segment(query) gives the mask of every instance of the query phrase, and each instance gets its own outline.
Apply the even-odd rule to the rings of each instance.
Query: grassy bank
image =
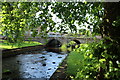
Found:
[[[18,43],[12,44],[7,43],[5,40],[0,40],[1,41],[0,46],[0,48],[5,49],[11,49],[24,47],[30,46],[41,45],[43,44],[38,42],[32,41],[25,41],[19,44]]]

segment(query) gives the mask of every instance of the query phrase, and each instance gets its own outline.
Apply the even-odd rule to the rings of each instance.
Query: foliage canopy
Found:
[[[25,31],[36,28],[40,26],[41,26],[41,30],[45,32],[47,29],[48,27],[49,29],[49,31],[55,31],[64,32],[67,30],[71,30],[71,32],[77,32],[77,28],[75,24],[82,25],[78,27],[83,27],[83,26],[89,29],[93,26],[93,32],[97,33],[101,32],[99,30],[99,26],[97,26],[101,23],[102,17],[103,13],[104,14],[103,10],[102,5],[101,3],[96,3],[90,2],[92,3],[82,2],[76,2],[78,3],[72,2],[57,2],[53,3],[47,2],[3,2],[2,5],[2,15],[1,20],[3,36],[4,35],[8,37],[8,41],[13,43],[23,41],[24,39],[24,35]],[[61,19],[61,22],[56,22],[52,20],[53,15],[51,14],[54,14],[59,18]],[[59,24],[59,27],[56,28],[55,25],[58,24]],[[39,13],[39,15],[37,18],[36,13]],[[84,25],[87,24],[88,24],[88,26]],[[37,34],[35,33],[36,34],[32,36],[34,36]]]

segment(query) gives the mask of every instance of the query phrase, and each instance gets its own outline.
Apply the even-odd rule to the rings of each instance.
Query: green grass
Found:
[[[86,44],[80,44],[81,47],[76,49],[75,51],[70,52],[68,57],[67,60],[67,66],[68,64],[67,69],[67,74],[70,75],[74,75],[75,76],[79,70],[81,70],[83,68],[84,60],[83,62],[84,58],[84,54],[85,50],[83,50],[89,46]]]
[[[32,41],[25,41],[20,44],[17,43],[12,45],[13,44],[9,44],[4,40],[0,40],[0,41],[4,41],[1,43],[0,44],[0,48],[5,49],[11,49],[24,47],[30,46],[41,45],[43,44],[38,42]]]
[[[75,51],[72,51],[69,55],[67,61],[67,66],[68,64],[67,69],[67,74],[70,75],[74,75],[75,76],[78,70],[82,68],[79,66],[83,66],[80,64],[84,64],[82,63],[83,59],[83,55],[82,55],[79,53]]]

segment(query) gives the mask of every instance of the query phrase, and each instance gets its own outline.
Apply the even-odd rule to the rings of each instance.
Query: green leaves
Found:
[[[36,36],[38,32],[35,30],[31,31],[34,33],[31,34],[33,38],[34,37]]]
[[[117,51],[120,47],[118,48],[117,44],[115,47],[115,43],[105,44],[106,40],[101,40],[100,42],[87,44],[81,44],[80,47],[73,51],[77,51],[75,52],[71,52],[68,57],[67,63],[68,63],[67,72],[71,75],[73,75],[74,79],[77,80],[83,79],[87,79],[91,80],[96,79],[98,74],[101,73],[104,75],[104,79],[118,79],[118,78],[120,75],[120,74],[117,73],[120,71],[119,67],[120,68],[119,58],[117,56],[119,55],[119,51]],[[99,72],[100,68],[101,68],[105,71]],[[76,67],[78,66],[72,63],[78,63],[79,67]],[[111,38],[106,38],[109,39]],[[117,53],[118,55],[115,54]],[[72,70],[75,69],[77,70]],[[108,66],[109,64],[109,68]]]
[[[1,21],[2,25],[2,29],[3,35],[8,37],[8,42],[17,43],[15,42],[24,40],[25,30],[26,32],[29,28],[29,30],[37,27],[40,26],[39,20],[35,18],[36,11],[37,13],[39,9],[39,3],[29,2],[3,2],[2,5],[2,17]],[[35,36],[36,36],[35,32],[34,35]]]
[[[52,7],[52,11],[55,13],[59,13],[58,17],[62,19],[63,19],[63,23],[66,24],[71,25],[68,27],[72,30],[70,31],[77,31],[77,29],[73,29],[73,27],[72,27],[75,21],[77,20],[78,22],[78,24],[82,25],[79,23],[85,24],[86,22],[90,22],[87,24],[89,24],[92,25],[90,24],[94,25],[95,23],[98,24],[97,21],[99,21],[100,18],[91,19],[93,18],[90,18],[95,16],[92,16],[98,13],[96,12],[100,12],[103,10],[101,9],[102,7],[100,3],[97,5],[93,5],[97,3],[90,3],[84,2],[86,3],[78,2],[79,3],[70,2],[64,3],[66,2],[57,2],[56,4],[52,4],[55,6]],[[99,5],[101,6],[98,6]]]
[[[39,2],[3,2],[2,5],[2,17],[1,22],[3,26],[1,27],[4,27],[3,31],[8,30],[7,33],[9,34],[16,35],[16,31],[14,30],[20,30],[19,33],[20,34],[19,36],[23,35],[24,31],[30,29],[36,28],[40,26],[43,26],[41,27],[43,31],[46,31],[47,28],[50,28],[50,31],[54,31],[65,32],[65,30],[71,30],[71,32],[77,32],[77,26],[75,25],[75,21],[78,21],[78,23],[76,24],[80,25],[85,23],[88,22],[87,24],[94,25],[93,23],[97,23],[95,24],[98,25],[97,21],[100,21],[98,17],[94,19],[91,17],[95,17],[92,15],[94,15],[98,12],[100,12],[101,14],[102,8],[101,10],[102,6],[93,5],[96,3],[91,3],[83,2],[85,3],[79,2],[76,3],[72,2],[54,2],[56,3],[44,2],[46,3],[42,2],[38,3]],[[55,26],[57,23],[52,19],[53,15],[52,14],[56,15],[63,22],[59,23],[59,27],[62,27],[60,28],[55,28]],[[36,17],[36,13],[40,14]],[[20,31],[23,31],[23,33],[20,33]],[[40,12],[41,10],[41,13],[37,13]],[[97,28],[99,27],[94,26]],[[86,26],[86,27],[90,28],[87,26]],[[97,14],[96,16],[98,16]],[[89,22],[90,20],[90,24]],[[11,31],[12,29],[12,33]],[[88,34],[87,32],[86,34]],[[66,27],[67,26],[69,27]]]

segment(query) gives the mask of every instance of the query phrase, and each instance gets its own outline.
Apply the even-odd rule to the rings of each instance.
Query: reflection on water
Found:
[[[36,51],[32,54],[22,54],[12,57],[3,59],[3,63],[2,65],[3,69],[3,73],[5,70],[9,70],[11,72],[5,73],[3,74],[3,78],[47,78],[49,79],[56,70],[57,69],[59,65],[62,61],[67,55],[68,54],[59,54],[51,52],[43,51],[44,52]],[[41,54],[42,53],[44,54]]]

